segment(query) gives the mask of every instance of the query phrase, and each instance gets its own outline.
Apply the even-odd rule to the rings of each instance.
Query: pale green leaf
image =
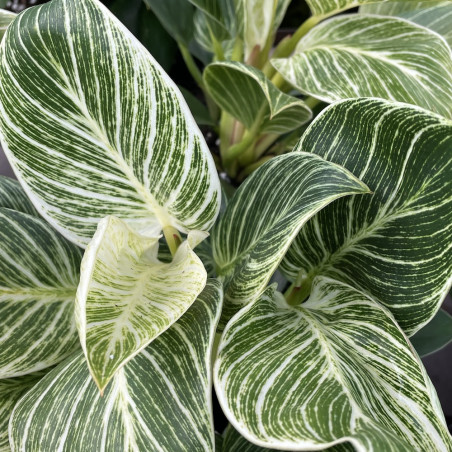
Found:
[[[415,335],[410,338],[411,343],[419,354],[422,357],[438,351],[447,345],[452,342],[452,316],[443,310],[439,310],[433,319],[419,331]]]
[[[18,182],[10,178],[4,176],[0,176],[0,207],[18,211],[31,215],[36,216],[38,215],[33,205],[23,190]]]
[[[127,362],[180,318],[193,303],[206,284],[207,274],[201,261],[192,249],[197,245],[196,238],[190,233],[187,240],[180,245],[171,263],[160,262],[157,257],[159,245],[158,238],[143,237],[132,230],[122,221],[114,217],[107,217],[100,222],[96,233],[87,248],[82,261],[80,281],[76,297],[75,314],[80,337],[90,370],[97,385],[102,392],[115,373]]]
[[[38,372],[15,378],[0,379],[0,452],[11,452],[8,435],[8,426],[11,415],[15,406],[25,392],[35,385],[45,374],[45,371]]]
[[[16,15],[16,14],[6,10],[0,9],[0,41],[2,40],[7,28],[8,28],[9,24],[15,19]]]
[[[401,17],[426,27],[436,32],[444,37],[450,46],[452,46],[452,3],[448,1],[427,1],[421,2],[413,1],[399,2],[401,1],[393,2],[378,3],[360,6],[360,12],[366,14],[374,14]]]
[[[308,128],[297,149],[317,154],[328,160],[346,168],[369,186],[374,195],[340,200],[322,211],[305,226],[284,259],[281,267],[291,280],[306,285],[317,274],[327,275],[356,287],[390,309],[403,329],[411,336],[434,316],[446,295],[452,280],[452,240],[452,122],[419,108],[377,99],[360,99],[339,102],[325,110]]]
[[[259,69],[237,62],[217,62],[209,65],[204,72],[204,78],[206,86],[212,97],[219,106],[241,122],[249,129],[257,121],[261,121],[261,132],[282,134],[295,129],[311,119],[312,113],[308,107],[299,99],[284,93],[274,86]]]
[[[229,420],[239,432],[249,440],[263,447],[300,451],[322,450],[327,447],[348,442],[361,452],[382,451],[405,452],[409,450],[428,451],[450,451],[452,444],[436,394],[423,366],[406,337],[389,312],[371,299],[351,287],[328,278],[316,278],[309,301],[299,306],[289,306],[283,296],[270,287],[257,301],[241,310],[228,324],[222,336],[214,369],[215,388],[221,405]]]
[[[355,14],[331,19],[315,27],[299,43],[292,57],[285,59],[276,59],[271,61],[284,78],[303,92],[327,102],[348,98],[363,97],[377,97],[405,102],[423,107],[448,117],[452,116],[452,56],[451,51],[444,39],[426,28],[399,18],[359,15]]]
[[[194,5],[203,13],[207,15],[212,20],[216,22],[223,30],[226,34],[227,37],[234,37],[238,31],[237,26],[238,14],[240,13],[238,9],[240,0],[188,0]],[[209,26],[212,26],[212,22],[208,20]]]
[[[300,153],[292,153],[271,159],[243,183],[228,204],[225,212],[212,230],[212,244],[217,273],[223,277],[225,285],[225,305],[223,311],[223,319],[227,320],[242,307],[251,302],[262,293],[296,235],[309,218],[332,201],[342,196],[369,192],[368,188],[347,171],[312,154]]]
[[[85,247],[95,231],[98,222],[108,214],[124,219],[138,231],[152,236],[158,234],[162,227],[170,225],[184,232],[196,229],[207,230],[212,226],[220,205],[220,187],[214,163],[206,144],[179,90],[145,49],[115,17],[97,0],[55,0],[47,4],[27,10],[12,23],[5,36],[0,51],[0,114],[2,141],[9,159],[24,188],[41,214],[69,239]]]
[[[209,452],[213,450],[214,436],[211,409],[211,353],[216,324],[221,311],[221,285],[212,279],[197,300],[180,320],[158,338],[117,373],[102,397],[93,382],[82,354],[78,354],[61,364],[34,387],[17,405],[11,419],[10,440],[14,450],[79,452],[84,451],[136,451],[147,452],[204,451]]]
[[[0,378],[14,377],[33,372],[53,365],[68,356],[77,346],[77,335],[73,315],[75,294],[78,282],[81,253],[79,249],[64,239],[39,218],[0,207]]]

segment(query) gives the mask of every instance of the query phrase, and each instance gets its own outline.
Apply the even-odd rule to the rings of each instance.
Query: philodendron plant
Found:
[[[17,15],[1,13],[5,32],[0,49],[0,128],[2,145],[20,183],[0,178],[0,451],[272,451],[452,451],[452,442],[434,389],[410,340],[427,353],[429,321],[450,340],[452,319],[438,310],[451,285],[452,158],[452,55],[445,38],[451,29],[438,26],[452,7],[444,2],[367,5],[363,13],[322,20],[365,1],[307,0],[314,15],[293,34],[274,47],[274,36],[288,6],[288,0],[171,0],[147,1],[178,42],[185,61],[206,95],[212,130],[219,132],[221,153],[209,149],[179,89],[135,37],[97,0],[55,0]],[[213,431],[212,386],[230,424],[224,433]],[[212,62],[201,73],[190,51]],[[235,192],[219,178],[218,169],[240,186]]]

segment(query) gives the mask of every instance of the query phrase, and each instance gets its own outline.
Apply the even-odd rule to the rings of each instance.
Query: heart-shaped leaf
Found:
[[[328,278],[320,277],[315,280],[311,296],[307,302],[298,306],[289,306],[283,296],[270,287],[257,301],[241,310],[228,324],[222,336],[214,369],[215,386],[220,403],[229,420],[240,433],[255,444],[265,447],[287,450],[322,450],[327,447],[348,442],[358,451],[390,451],[404,452],[408,450],[437,451],[451,450],[452,444],[435,391],[419,359],[412,349],[408,340],[389,312],[376,302],[351,287]]]
[[[0,378],[12,377],[30,373],[54,365],[66,357],[77,347],[77,336],[73,313],[81,256],[80,250],[62,237],[39,218],[0,207]]]
[[[424,110],[406,105],[377,99],[346,100],[332,106],[312,122],[296,149],[312,152],[346,168],[369,186],[374,195],[363,197],[351,197],[337,202],[323,210],[304,227],[283,260],[282,267],[287,276],[298,286],[308,285],[315,275],[324,274],[345,282],[368,294],[391,310],[404,330],[411,335],[425,324],[434,316],[446,295],[452,279],[451,233],[452,229],[452,122]]]
[[[212,232],[212,246],[218,274],[224,278],[225,288],[225,305],[223,311],[223,320],[227,320],[242,307],[252,301],[262,293],[297,233],[310,217],[332,201],[343,196],[368,192],[368,188],[347,171],[312,154],[300,153],[293,153],[274,158],[258,169],[236,192]]]
[[[98,229],[87,249],[82,261],[80,283],[77,293],[75,313],[81,341],[92,376],[102,392],[116,371],[180,318],[192,304],[206,284],[207,274],[201,261],[192,250],[197,244],[196,238],[190,233],[187,240],[180,245],[171,263],[160,262],[157,258],[159,245],[158,238],[143,237],[132,230],[122,221],[114,217],[107,217],[99,223]]]
[[[95,231],[98,222],[109,214],[124,219],[137,230],[152,236],[158,234],[163,227],[171,226],[184,232],[209,229],[215,220],[220,204],[220,187],[214,163],[206,144],[180,92],[147,51],[98,0],[55,0],[47,4],[26,10],[9,27],[0,50],[0,115],[3,145],[15,172],[41,214],[69,239],[85,247]]]
[[[211,409],[211,355],[217,321],[221,311],[222,287],[217,281],[211,280],[197,300],[180,320],[158,338],[117,373],[102,398],[91,378],[83,354],[77,354],[58,366],[21,399],[12,416],[10,427],[10,441],[14,450],[63,450],[68,452],[93,451],[163,451],[172,452],[180,450],[212,452],[214,445],[214,436]]]
[[[315,27],[299,43],[293,56],[289,58],[272,60],[273,65],[287,80],[303,92],[327,102],[348,98],[363,97],[377,97],[405,102],[423,107],[448,117],[452,116],[452,56],[451,51],[444,39],[424,27],[398,18],[359,15],[355,14],[331,19]]]
[[[260,70],[242,63],[232,62],[211,63],[204,71],[204,78],[206,86],[212,97],[219,106],[241,122],[249,129],[255,124],[256,120],[260,122],[261,131],[268,133],[284,133],[294,130],[311,119],[312,113],[303,101],[282,92],[271,83]]]

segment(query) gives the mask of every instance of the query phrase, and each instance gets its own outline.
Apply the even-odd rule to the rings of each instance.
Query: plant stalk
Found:
[[[173,256],[173,258],[176,253],[178,248],[182,242],[182,239],[179,233],[174,227],[170,226],[164,226],[163,231],[164,235],[172,256]]]

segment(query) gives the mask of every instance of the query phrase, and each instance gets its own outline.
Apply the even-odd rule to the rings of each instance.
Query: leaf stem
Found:
[[[312,285],[312,278],[305,278],[301,284],[297,281],[291,284],[291,285],[284,295],[286,300],[288,304],[293,306],[302,304],[306,300],[310,294]]]
[[[174,227],[170,226],[164,226],[163,231],[164,235],[172,256],[174,257],[180,244],[182,243],[182,239],[179,233]]]

